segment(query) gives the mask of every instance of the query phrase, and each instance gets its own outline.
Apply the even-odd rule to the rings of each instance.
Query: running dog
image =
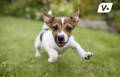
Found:
[[[41,56],[40,51],[39,47],[40,48],[42,46],[44,47],[48,54],[49,55],[48,62],[54,62],[58,59],[59,53],[63,52],[66,48],[70,47],[75,49],[78,53],[79,54],[80,54],[82,58],[86,59],[90,59],[90,57],[94,54],[91,52],[87,52],[79,45],[80,44],[76,42],[72,34],[73,29],[78,25],[80,21],[79,16],[78,14],[74,15],[75,16],[65,17],[56,17],[51,14],[51,12],[47,12],[49,13],[44,13],[43,16],[44,22],[42,30],[38,36],[36,37],[35,46],[35,51],[36,51],[35,55],[36,57]]]

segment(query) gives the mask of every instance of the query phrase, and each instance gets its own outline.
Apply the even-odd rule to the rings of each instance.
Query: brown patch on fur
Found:
[[[71,16],[70,18],[71,20],[71,25],[75,26],[74,27],[78,25],[80,20],[78,19],[80,18],[74,17]]]
[[[61,18],[60,17],[56,17],[54,21],[53,22],[53,26],[52,27],[58,26],[57,27],[59,28],[56,30],[52,30],[52,32],[54,36],[58,34],[57,33],[61,31],[62,29],[68,36],[69,38],[72,34],[72,31],[68,31],[67,28],[68,27],[72,28],[73,30],[74,27],[71,23],[71,19],[69,17],[65,17],[64,22],[62,25]]]
[[[52,27],[51,26],[52,30],[52,32],[54,36],[58,34],[57,33],[61,31],[61,25],[58,23],[54,23]],[[58,27],[57,28],[56,30],[53,30],[54,27]]]
[[[43,15],[45,23],[49,26],[52,30],[53,35],[56,36],[58,32],[60,32],[62,29],[68,36],[69,38],[72,34],[72,30],[77,26],[79,22],[79,18],[76,16],[64,17],[64,22],[62,25],[61,17],[55,17],[51,15],[47,14],[44,14],[44,17]],[[57,28],[57,29],[56,30],[56,28]]]
[[[69,38],[72,34],[72,32],[73,26],[69,23],[65,23],[63,27],[64,32],[68,35]],[[68,30],[68,28],[71,28],[71,30]]]
[[[43,18],[46,24],[50,27],[51,27],[55,18],[54,16],[47,13],[44,13],[43,16]]]

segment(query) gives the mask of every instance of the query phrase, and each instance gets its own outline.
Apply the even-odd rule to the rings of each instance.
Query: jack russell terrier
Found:
[[[35,43],[35,49],[36,51],[35,56],[37,57],[41,55],[39,49],[42,45],[45,48],[49,56],[48,61],[49,62],[55,62],[58,58],[59,53],[60,53],[66,49],[66,48],[70,47],[75,49],[78,53],[79,54],[80,54],[82,58],[87,59],[88,59],[94,54],[91,52],[87,52],[83,49],[82,48],[79,44],[79,43],[76,42],[72,34],[72,30],[79,24],[79,16],[78,14],[73,16],[67,17],[54,17],[51,13],[51,11],[47,12],[49,13],[44,13],[43,17],[45,24],[44,22],[43,28],[39,35],[37,37]],[[49,29],[50,27],[50,31]]]

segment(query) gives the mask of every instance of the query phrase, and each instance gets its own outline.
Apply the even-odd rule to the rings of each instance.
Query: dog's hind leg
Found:
[[[35,55],[36,57],[41,56],[40,51],[41,43],[40,38],[41,37],[37,36],[35,42]]]

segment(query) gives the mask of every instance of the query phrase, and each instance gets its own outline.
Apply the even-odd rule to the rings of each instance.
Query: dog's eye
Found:
[[[67,25],[66,30],[70,32],[71,30],[72,32],[72,27],[68,26]]]
[[[58,26],[53,26],[52,29],[55,30],[53,31],[58,30]]]

